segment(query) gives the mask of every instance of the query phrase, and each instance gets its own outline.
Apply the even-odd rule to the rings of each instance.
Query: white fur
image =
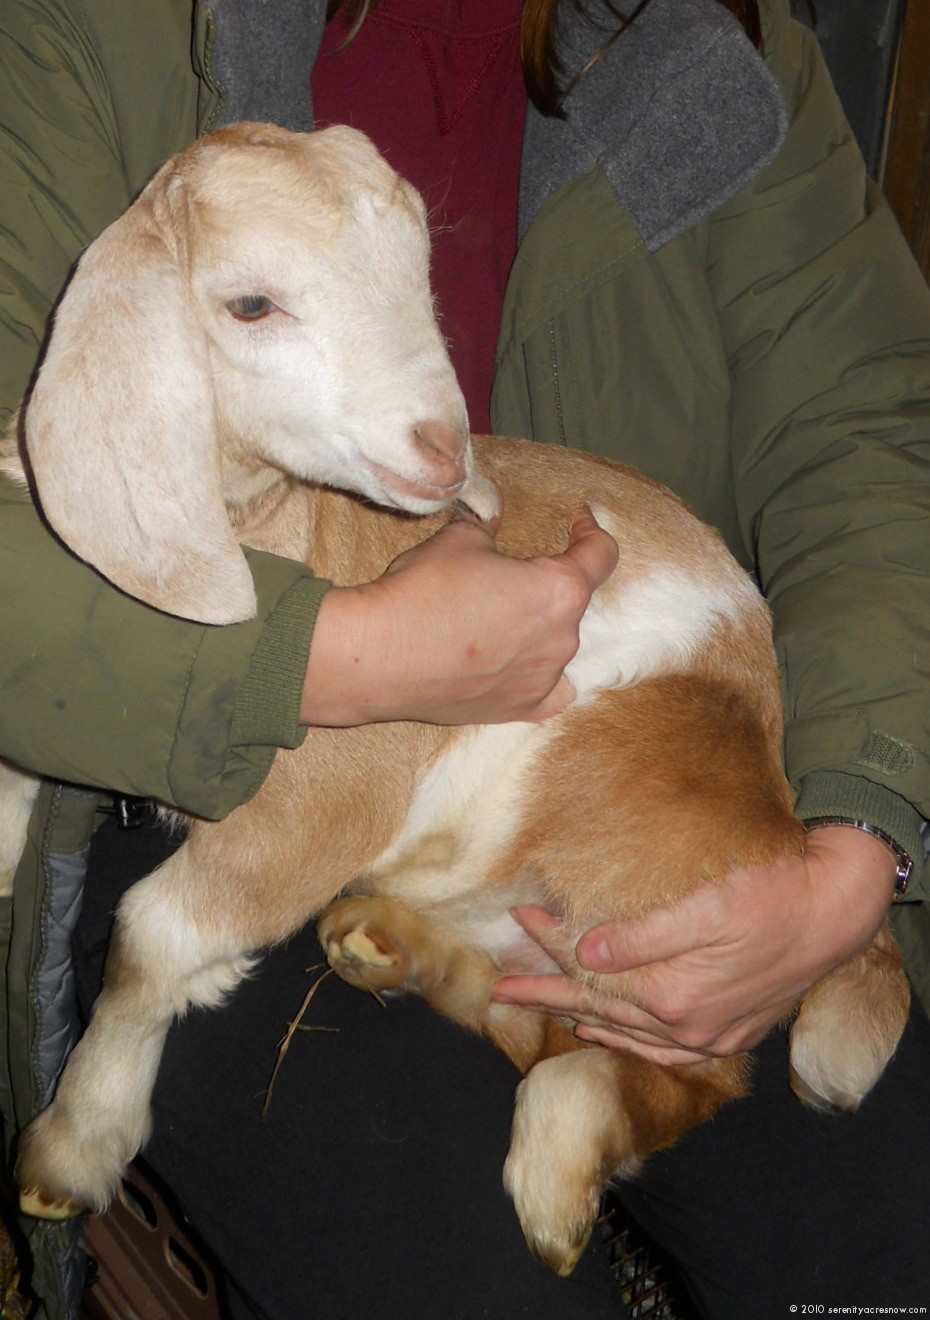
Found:
[[[579,651],[566,670],[582,701],[602,690],[626,687],[658,675],[686,670],[700,644],[706,640],[722,618],[736,619],[743,610],[757,605],[752,585],[742,578],[720,581],[696,578],[688,569],[662,565],[613,593],[597,592],[581,622]],[[604,519],[605,529],[610,531],[610,520]]]
[[[472,474],[466,407],[437,324],[428,282],[429,238],[422,201],[361,134],[339,127],[304,136],[247,124],[191,149],[180,166],[170,161],[131,207],[85,253],[58,311],[55,329],[26,412],[25,443],[46,516],[65,542],[123,590],[165,611],[208,623],[231,623],[255,614],[252,579],[228,520],[225,505],[244,505],[286,474],[346,489],[417,515],[439,510],[466,489]],[[236,310],[244,298],[262,298],[271,310],[259,320],[243,321]],[[494,504],[479,481],[472,489],[481,516],[489,516]]]
[[[424,775],[413,796],[405,824],[397,837],[366,873],[365,882],[390,875],[407,901],[452,897],[472,887],[475,875],[496,855],[512,831],[516,815],[514,808],[522,787],[522,774],[556,730],[552,724],[516,724],[479,726],[466,730]],[[424,849],[423,842],[448,838],[455,852],[434,856],[435,846]]]
[[[414,906],[446,907],[446,916],[455,915],[456,926],[499,962],[530,956],[526,941],[516,923],[498,921],[502,896],[483,894],[484,876],[519,822],[524,774],[558,730],[558,722],[477,727],[466,732],[428,769],[415,791],[404,828],[361,880],[373,892],[389,892]],[[687,670],[699,645],[707,640],[721,619],[737,619],[742,611],[758,608],[757,595],[746,577],[726,564],[700,581],[692,571],[663,565],[617,589],[611,584],[596,593],[581,623],[579,650],[566,671],[576,687],[578,703],[584,703],[604,689],[624,687],[656,675]],[[512,903],[540,900],[542,896],[530,886],[509,896]],[[608,531],[616,530],[614,515],[596,508],[597,521]],[[437,848],[437,841],[445,837],[454,852]]]
[[[190,1005],[215,1006],[242,980],[252,962],[237,944],[186,919],[182,900],[187,859],[183,848],[151,875],[131,888],[120,903],[121,973],[116,987],[107,981],[94,1007],[92,1024],[71,1055],[52,1104],[30,1126],[20,1155],[19,1178],[26,1195],[25,1207],[44,1214],[28,1197],[34,1184],[59,1197],[64,1213],[72,1211],[71,1190],[80,1187],[82,1203],[104,1210],[126,1166],[146,1140],[151,1128],[150,1099],[168,1028]],[[157,979],[146,973],[157,966]]]
[[[597,1214],[602,1172],[598,1165],[603,1152],[628,1143],[628,1122],[619,1094],[612,1062],[606,1051],[584,1051],[547,1059],[536,1065],[518,1088],[512,1140],[504,1172],[504,1184],[511,1195],[532,1249],[566,1275],[571,1271],[586,1242]],[[624,1172],[633,1173],[632,1164]]]
[[[176,862],[173,858],[145,879],[129,889],[120,903],[120,930],[129,957],[142,966],[158,963],[160,970],[160,989],[165,1005],[173,1015],[182,1015],[191,1005],[216,1008],[236,986],[252,965],[252,959],[241,949],[241,940],[225,938],[221,926],[210,931],[188,919],[172,884],[175,874],[182,874],[186,861],[182,854]]]

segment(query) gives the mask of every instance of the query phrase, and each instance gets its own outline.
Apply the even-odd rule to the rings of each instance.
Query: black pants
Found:
[[[332,977],[320,985],[303,1022],[316,1030],[296,1033],[278,1074],[266,1118],[262,1108],[280,1040],[318,972],[305,971],[322,957],[310,931],[271,953],[222,1010],[192,1012],[170,1035],[154,1099],[155,1133],[146,1153],[228,1275],[232,1315],[273,1320],[366,1320],[378,1314],[405,1320],[620,1319],[626,1314],[601,1245],[593,1244],[570,1281],[560,1281],[529,1256],[501,1182],[517,1074],[503,1056],[411,998],[380,1004]],[[634,1216],[678,1259],[707,1320],[785,1320],[805,1307],[930,1305],[930,1024],[917,1010],[896,1057],[858,1115],[815,1114],[798,1103],[787,1085],[785,1038],[777,1032],[759,1048],[753,1097],[728,1107],[669,1152],[653,1157],[641,1179],[621,1191]],[[90,886],[79,933],[82,957],[99,945],[113,893],[129,876],[146,873],[162,843],[106,829],[95,842]]]

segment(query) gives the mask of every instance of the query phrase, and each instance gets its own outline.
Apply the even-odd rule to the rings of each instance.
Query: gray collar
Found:
[[[565,119],[547,118],[530,106],[524,143],[520,206],[521,239],[546,199],[581,174],[598,165],[631,215],[648,249],[656,250],[718,208],[764,169],[775,155],[787,130],[787,112],[781,91],[736,22],[716,0],[652,0],[641,15],[578,84],[567,98]],[[309,82],[325,20],[326,0],[207,0],[217,25],[211,66],[225,93],[222,124],[244,119],[270,120],[300,131],[314,127]],[[565,69],[574,74],[602,47],[612,28],[598,25],[572,4],[564,4],[560,17],[558,49]]]

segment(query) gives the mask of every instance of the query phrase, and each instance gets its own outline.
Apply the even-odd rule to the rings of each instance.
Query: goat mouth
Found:
[[[467,480],[466,474],[452,484],[442,485],[407,478],[372,461],[368,461],[367,467],[378,483],[384,498],[384,502],[405,509],[412,504],[419,505],[427,503],[433,506],[441,506],[454,500],[464,487]]]

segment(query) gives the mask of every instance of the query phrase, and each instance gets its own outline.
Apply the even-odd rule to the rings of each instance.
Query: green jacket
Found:
[[[922,823],[930,814],[930,726],[926,515],[930,506],[930,296],[878,191],[870,184],[810,34],[789,19],[787,0],[762,0],[767,71],[727,14],[712,0],[656,0],[571,95],[565,121],[528,116],[521,196],[521,245],[507,290],[492,408],[495,430],[615,456],[666,482],[723,533],[736,557],[757,576],[772,606],[787,714],[785,761],[802,817],[835,814],[868,818],[924,862]],[[86,849],[103,789],[155,799],[218,818],[258,790],[277,748],[299,743],[298,700],[314,613],[326,588],[306,568],[263,554],[251,554],[261,608],[256,621],[218,630],[164,617],[118,594],[54,542],[23,495],[0,488],[0,753],[47,776],[14,893],[1,909],[8,951],[5,1067],[0,1068],[0,1097],[8,1139],[45,1103],[74,1034],[67,976],[67,936],[80,892]],[[29,382],[54,302],[80,249],[126,206],[163,159],[213,125],[244,117],[311,127],[307,82],[325,7],[321,0],[277,0],[272,28],[256,0],[201,0],[170,0],[134,5],[131,24],[119,0],[19,0],[0,14],[0,406],[12,413]],[[49,1320],[73,1314],[81,1261],[72,1227],[30,1224],[37,1288]],[[926,869],[894,916],[913,976],[930,1000],[930,941]],[[572,73],[602,39],[565,7],[563,61]]]

